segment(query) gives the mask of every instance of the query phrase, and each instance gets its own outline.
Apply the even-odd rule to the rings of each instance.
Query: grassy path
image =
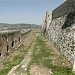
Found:
[[[36,37],[35,37],[29,47],[28,51],[25,56],[25,57],[22,62],[18,65],[12,68],[10,72],[9,71],[8,75],[27,75],[27,69],[31,60],[31,56],[33,53],[34,48],[35,44]]]
[[[33,41],[29,49],[28,50],[27,55],[26,53],[25,57],[21,63],[13,68],[12,69],[8,74],[9,75],[27,75],[27,72],[26,71],[28,66],[31,59],[32,52],[35,44],[35,41]]]
[[[44,75],[50,75],[52,74],[49,73],[53,72],[54,73],[51,75],[70,75],[75,75],[75,73],[72,72],[72,68],[71,67],[64,57],[59,53],[59,51],[54,48],[47,39],[41,36],[38,36],[36,39],[36,44],[34,50],[34,52],[32,56],[32,61],[30,62],[32,62],[29,68],[29,72],[30,74],[28,75],[41,75],[39,74]]]
[[[18,63],[19,65],[25,57],[25,55],[28,51],[29,47],[30,48],[32,40],[36,37],[35,36],[33,32],[28,33],[27,35],[24,35],[28,37],[25,37],[24,42],[23,40],[23,44],[22,44],[17,48],[12,50],[14,51],[8,55],[1,63],[0,61],[0,75],[7,75],[10,70],[15,66],[17,67]]]

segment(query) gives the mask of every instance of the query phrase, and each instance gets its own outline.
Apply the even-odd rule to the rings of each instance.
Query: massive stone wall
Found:
[[[49,26],[52,20],[52,12],[49,12],[47,11],[43,21],[42,29],[42,33],[45,34],[47,33]]]
[[[48,33],[49,39],[52,43],[52,45],[53,43],[55,47],[59,50],[61,54],[65,56],[69,62],[73,65],[74,61],[73,58],[74,60],[74,24],[70,27],[65,28],[67,29],[62,29],[62,27],[64,24],[67,16],[65,14],[63,18],[63,16],[58,18],[54,19],[49,27]]]
[[[7,42],[4,35],[0,35],[0,62],[5,56],[4,55],[7,49],[6,44],[7,46]]]
[[[52,19],[59,18],[57,17],[63,16],[73,11],[74,13],[75,9],[75,0],[66,0],[65,2],[58,7],[52,11]]]
[[[42,30],[43,35],[46,31],[46,14],[45,17],[43,19]]]
[[[47,22],[46,24],[46,28],[47,32],[46,33],[49,40],[59,51],[62,55],[66,57],[68,61],[72,64],[74,72],[75,70],[75,8],[74,10],[75,4],[75,0],[68,0],[66,1],[58,7],[52,11],[52,21],[51,21],[49,26],[47,29]],[[46,16],[46,23],[47,21],[47,14]]]
[[[47,10],[46,15],[46,23],[47,27],[46,25],[46,31],[47,31],[52,20],[52,12],[48,12]]]

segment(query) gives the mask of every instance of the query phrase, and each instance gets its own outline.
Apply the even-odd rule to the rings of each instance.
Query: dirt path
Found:
[[[38,65],[31,65],[30,68],[30,75],[53,75],[52,71],[50,71],[52,70]]]
[[[25,44],[26,47],[28,47],[29,45],[31,43],[31,45],[30,48],[28,50],[27,54],[25,56],[24,60],[20,64],[12,68],[11,71],[7,75],[27,75],[27,68],[31,59],[31,55],[32,55],[34,49],[34,46],[35,46],[35,39],[37,38],[33,35],[33,33],[31,33],[28,37],[28,38],[24,40],[24,42],[23,43]],[[32,42],[33,41],[33,42]],[[31,42],[32,42],[32,43]]]

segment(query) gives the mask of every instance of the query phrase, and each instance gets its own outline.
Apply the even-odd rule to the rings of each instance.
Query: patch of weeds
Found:
[[[50,59],[47,59],[42,61],[42,65],[45,67],[50,68],[52,67],[52,64],[50,63],[52,63]]]
[[[10,67],[14,66],[14,63],[13,65],[11,61],[7,61],[3,63],[3,64],[5,68],[5,69],[12,68]]]
[[[19,64],[24,58],[25,57],[21,56],[18,55],[14,57],[13,60],[13,62],[14,60],[16,64]]]
[[[9,56],[9,52],[6,51],[5,54],[6,57]]]
[[[4,69],[0,71],[0,75],[8,75],[6,74],[10,71],[8,70],[12,70],[10,69],[15,65],[13,64],[9,61],[8,61],[3,63],[4,67]]]
[[[32,61],[35,63],[39,64],[41,60],[40,55],[36,55],[34,54],[32,58]]]
[[[36,44],[34,45],[36,45],[34,50],[35,50],[32,57],[33,62],[37,63],[38,64],[41,62],[44,57],[46,57],[50,56],[50,50],[45,47],[45,44],[43,40],[38,36],[36,39]],[[38,53],[36,55],[36,47],[39,46],[40,46],[39,49]]]
[[[9,73],[10,68],[6,69],[4,69],[0,71],[0,75],[7,75],[8,71]]]
[[[58,66],[54,66],[54,68],[52,68],[52,70],[54,74],[55,75],[75,75],[75,73],[73,73],[71,68],[63,67],[58,67],[60,66],[56,67]]]
[[[26,51],[24,44],[21,44],[16,50],[22,51]]]
[[[15,51],[17,49],[14,48],[11,50]]]

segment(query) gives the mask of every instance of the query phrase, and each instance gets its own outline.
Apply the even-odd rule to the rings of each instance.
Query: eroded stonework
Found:
[[[23,31],[15,30],[6,30],[0,31],[0,61],[2,61],[7,55],[8,54],[13,51],[13,48],[19,47],[17,46],[21,44],[19,43],[22,43],[25,38],[24,38],[26,34],[30,32],[32,30],[28,30],[24,29],[26,30],[22,32]]]
[[[73,44],[74,46],[74,28],[73,24],[72,26],[65,29],[62,29],[62,27],[65,21],[66,17],[66,14],[63,19],[63,17],[60,17],[56,19],[54,19],[49,27],[48,35],[49,39],[60,52],[61,54],[65,56],[68,60],[70,62],[71,62],[72,65],[73,63],[73,59],[74,53],[73,55],[74,48]]]

